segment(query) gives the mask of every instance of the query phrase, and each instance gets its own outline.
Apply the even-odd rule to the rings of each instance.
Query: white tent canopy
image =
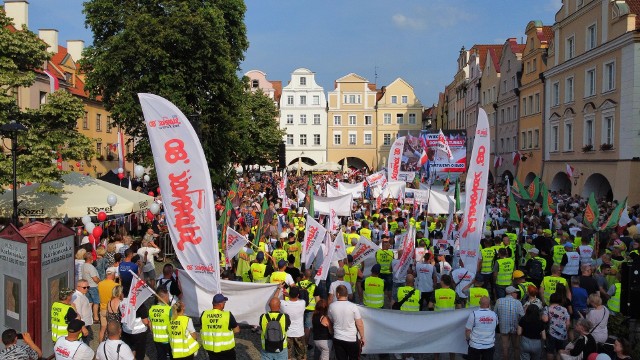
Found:
[[[340,171],[342,168],[342,166],[335,162],[325,162],[316,165],[312,167],[312,171]]]
[[[18,210],[19,216],[38,218],[49,217],[53,218],[74,217],[81,217],[85,215],[96,216],[98,212],[103,211],[110,215],[115,214],[123,214],[145,210],[154,202],[153,197],[103,181],[72,172],[62,176],[63,182],[53,182],[52,186],[60,190],[57,194],[38,192],[39,184],[24,186],[18,189],[18,199],[19,203]],[[13,210],[12,191],[7,191],[0,196],[0,217],[11,217]],[[107,202],[107,197],[111,194],[117,195],[117,204],[111,207]]]
[[[307,164],[301,161],[300,162],[296,161],[297,162],[294,162],[288,166],[287,165],[287,170],[290,171],[297,171],[298,169],[299,166],[301,170],[302,171],[311,171],[313,167],[313,166]]]

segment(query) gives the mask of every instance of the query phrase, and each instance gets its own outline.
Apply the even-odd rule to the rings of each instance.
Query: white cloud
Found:
[[[406,16],[402,14],[396,14],[392,16],[392,20],[395,25],[400,28],[404,28],[414,30],[423,30],[426,26],[424,19],[415,18],[411,18]]]
[[[434,28],[451,28],[463,22],[468,22],[474,18],[473,14],[457,6],[451,5],[447,2],[441,1],[434,1],[425,6],[419,6],[410,10],[410,15],[406,15],[402,13],[396,13],[391,19],[395,26],[399,28],[414,30],[422,30],[429,27]]]
[[[440,27],[449,28],[454,26],[461,22],[472,20],[474,17],[474,15],[456,6],[445,4],[437,4],[432,10],[433,14],[432,14],[431,18],[436,25]]]
[[[545,11],[550,12],[555,14],[561,7],[562,5],[562,0],[547,0],[547,1],[544,7]]]

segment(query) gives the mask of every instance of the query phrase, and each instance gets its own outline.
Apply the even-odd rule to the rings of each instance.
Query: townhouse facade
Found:
[[[497,155],[496,144],[497,114],[497,99],[500,82],[500,60],[503,46],[498,45],[488,49],[480,81],[480,107],[487,113],[490,129],[490,144],[491,148],[490,157],[490,166],[489,181],[493,183],[498,176],[496,164],[495,160]]]

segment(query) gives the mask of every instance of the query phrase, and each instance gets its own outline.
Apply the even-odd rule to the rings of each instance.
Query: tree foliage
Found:
[[[13,31],[9,28],[11,21],[0,11],[0,88],[4,89],[0,94],[0,125],[14,120],[26,126],[28,130],[18,134],[18,145],[17,178],[20,183],[33,182],[41,183],[40,190],[55,191],[47,184],[52,181],[59,180],[63,173],[57,169],[55,161],[59,154],[63,159],[80,159],[89,160],[93,154],[91,140],[75,130],[77,121],[84,113],[82,102],[62,89],[47,96],[47,102],[37,109],[20,110],[16,101],[15,91],[20,87],[29,87],[36,81],[36,72],[51,55],[46,50],[47,45],[29,30]],[[10,152],[5,152],[5,156],[0,156],[0,184],[9,184],[13,181],[12,158]],[[10,142],[7,138],[2,144],[10,150]]]
[[[154,93],[171,101],[192,121],[200,137],[210,167],[211,177],[215,185],[227,185],[230,178],[232,162],[238,160],[237,153],[243,151],[239,144],[245,144],[242,126],[246,125],[242,119],[248,111],[243,106],[248,102],[242,79],[236,76],[248,45],[244,20],[245,6],[243,0],[140,0],[136,1],[90,0],[84,3],[86,24],[94,33],[94,44],[87,48],[82,63],[88,74],[86,87],[95,95],[101,95],[115,122],[123,127],[130,135],[142,138],[136,145],[133,156],[136,162],[152,166],[152,157],[137,95],[141,92]]]

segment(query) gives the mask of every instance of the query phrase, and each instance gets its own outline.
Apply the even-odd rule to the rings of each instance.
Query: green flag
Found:
[[[520,197],[525,200],[530,200],[531,198],[527,190],[523,185],[518,179],[514,177],[514,184],[512,187],[511,192],[516,194],[515,195],[518,197]]]
[[[231,215],[231,212],[233,208],[232,203],[233,198],[237,195],[237,185],[234,181],[227,195],[225,202],[225,208],[223,212],[220,220],[221,226],[221,233],[220,240],[223,245],[227,243],[221,239],[226,239],[226,229],[229,223]]]
[[[262,205],[259,217],[259,220],[258,227],[256,231],[256,235],[254,239],[254,244],[258,245],[261,235],[262,237],[262,230],[264,226],[264,218],[268,208],[268,204],[267,202],[266,195],[263,199]]]
[[[460,182],[459,177],[456,181],[454,196],[455,200],[455,211],[456,211],[460,210],[461,206],[460,201]]]
[[[517,222],[521,222],[521,216],[516,202],[513,196],[512,192],[509,196],[509,200],[508,204],[509,210],[509,220],[512,221]]]
[[[533,201],[537,201],[538,197],[540,193],[540,179],[536,176],[533,181],[529,184],[528,191],[529,198]]]
[[[314,188],[312,175],[310,174],[308,178],[307,193],[307,209],[308,213],[312,218],[315,217],[314,204]]]
[[[593,191],[589,198],[588,203],[583,216],[583,221],[586,226],[591,229],[598,229],[598,225],[599,211],[595,198]]]
[[[540,190],[542,198],[542,213],[544,216],[548,216],[553,214],[554,213],[554,209],[552,208],[553,204],[553,199],[552,199],[544,182],[541,182],[540,186]]]
[[[622,213],[626,207],[627,203],[627,199],[626,197],[624,201],[619,203],[609,216],[608,218],[605,222],[600,228],[601,231],[614,228],[618,225],[619,220]]]

